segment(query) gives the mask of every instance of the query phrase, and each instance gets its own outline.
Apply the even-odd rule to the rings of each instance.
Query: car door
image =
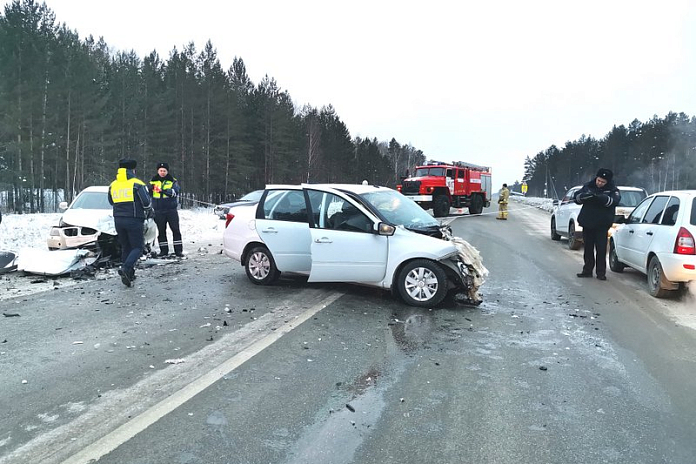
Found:
[[[640,223],[635,225],[631,241],[632,247],[631,251],[633,261],[639,269],[646,271],[647,267],[647,257],[650,246],[659,228],[664,226],[659,224],[670,197],[663,195],[657,195],[647,210]]]
[[[639,270],[643,269],[643,264],[640,250],[646,246],[646,237],[650,238],[653,235],[646,235],[647,229],[650,221],[654,220],[655,210],[661,206],[652,206],[657,197],[651,196],[638,205],[628,218],[625,226],[621,231],[621,235],[615,243],[617,248],[617,254],[622,261]],[[648,219],[647,214],[649,210],[652,210],[650,219]],[[662,206],[664,210],[664,203],[660,202]]]
[[[558,206],[556,216],[556,229],[559,234],[566,236],[568,235],[570,212],[571,207],[575,205],[574,200],[574,194],[577,192],[578,188],[574,187],[567,192],[561,200]]]
[[[636,262],[635,245],[634,240],[637,228],[641,224],[642,219],[653,200],[653,197],[648,197],[636,207],[626,220],[626,223],[613,234],[613,238],[617,255],[619,260],[633,267],[637,266]]]
[[[335,192],[307,189],[307,196],[311,210],[312,225],[310,229],[311,239],[311,269],[309,282],[380,282],[385,276],[388,254],[388,237],[374,233],[375,222],[357,203]]]
[[[311,266],[311,253],[310,249],[311,239],[307,204],[302,188],[295,189],[283,188],[267,190],[258,206],[256,216],[256,228],[261,239],[269,249],[275,261],[276,267],[282,272],[309,273]]]

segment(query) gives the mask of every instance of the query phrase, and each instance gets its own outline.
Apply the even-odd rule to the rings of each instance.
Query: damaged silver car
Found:
[[[226,255],[242,263],[251,282],[260,285],[272,284],[282,273],[306,275],[309,282],[345,282],[390,289],[411,306],[431,307],[440,303],[449,294],[453,294],[455,301],[476,305],[482,301],[478,291],[487,273],[477,250],[461,238],[453,237],[449,228],[443,226],[418,205],[395,190],[380,186],[336,184],[304,184],[295,186],[267,186],[258,204],[232,206],[227,215],[227,226],[223,236],[223,250]]]
[[[120,246],[118,242],[111,206],[108,200],[108,186],[90,186],[81,191],[69,206],[66,202],[60,203],[59,208],[64,211],[57,226],[51,228],[47,242],[48,250],[87,249],[98,253],[103,257],[120,257]],[[157,229],[153,219],[147,219],[144,224],[145,253],[149,253],[156,239]]]

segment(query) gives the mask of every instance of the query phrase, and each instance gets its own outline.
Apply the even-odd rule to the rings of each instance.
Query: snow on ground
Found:
[[[61,213],[48,213],[46,214],[3,214],[0,226],[0,251],[11,251],[16,252],[25,247],[41,249],[47,249],[46,241],[51,227],[58,224]],[[216,239],[221,241],[225,222],[212,212],[212,208],[199,208],[188,210],[179,210],[180,226],[185,246],[188,243]]]
[[[548,212],[553,212],[553,200],[549,198],[527,197],[514,196],[509,198],[510,200],[521,203],[541,209]]]
[[[0,251],[12,251],[19,255],[27,248],[34,250],[48,250],[46,241],[51,227],[58,224],[61,213],[51,213],[49,214],[3,214],[0,226]],[[185,254],[194,253],[201,247],[206,248],[210,245],[221,245],[225,222],[212,212],[212,208],[200,208],[189,210],[179,210],[180,224]],[[76,284],[80,281],[67,277],[46,277],[15,272],[0,274],[0,301]],[[95,278],[99,280],[117,277],[114,269],[108,269],[104,272],[96,273]],[[22,298],[16,298],[17,305],[21,305]],[[168,230],[168,236],[171,243],[171,231]]]

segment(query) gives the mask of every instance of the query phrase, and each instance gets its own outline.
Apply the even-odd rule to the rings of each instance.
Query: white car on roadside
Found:
[[[612,272],[622,272],[627,265],[647,275],[648,290],[651,295],[660,298],[669,296],[684,287],[686,283],[696,280],[696,245],[694,239],[696,233],[696,190],[683,190],[679,191],[667,191],[653,194],[640,203],[611,237],[609,245],[609,262]]]
[[[571,187],[561,200],[554,200],[554,208],[552,212],[550,225],[551,235],[551,239],[558,241],[563,237],[568,239],[568,247],[572,250],[577,250],[583,245],[582,232],[582,226],[578,225],[577,218],[583,205],[575,204],[574,196],[582,187],[582,185]],[[616,217],[621,216],[625,218],[631,213],[637,204],[647,196],[647,192],[642,188],[626,186],[618,186],[621,196],[621,201],[616,208]],[[615,228],[609,229],[611,234]]]
[[[271,285],[282,273],[305,275],[309,282],[340,282],[353,283],[393,290],[409,305],[431,307],[440,303],[452,289],[457,300],[473,304],[482,302],[477,292],[486,273],[477,251],[460,238],[452,237],[448,227],[444,227],[417,204],[396,191],[385,187],[364,185],[328,184],[268,185],[258,204],[241,204],[232,206],[228,212],[226,228],[223,235],[223,250],[225,255],[240,262],[252,284]]]

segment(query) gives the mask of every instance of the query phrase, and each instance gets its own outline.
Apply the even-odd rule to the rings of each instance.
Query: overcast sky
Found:
[[[422,150],[430,159],[464,161],[493,167],[494,188],[522,179],[524,158],[587,134],[600,139],[615,125],[664,117],[670,110],[696,116],[696,2],[685,0],[580,0],[419,1],[347,0],[184,1],[178,0],[47,0],[58,19],[83,37],[102,37],[116,51],[134,50],[141,58],[155,49],[165,61],[175,46],[180,50],[192,40],[199,52],[210,38],[225,70],[236,56],[242,58],[255,85],[266,75],[276,79],[281,89],[288,91],[298,108],[305,104],[317,107],[332,104],[352,135],[408,144]]]

